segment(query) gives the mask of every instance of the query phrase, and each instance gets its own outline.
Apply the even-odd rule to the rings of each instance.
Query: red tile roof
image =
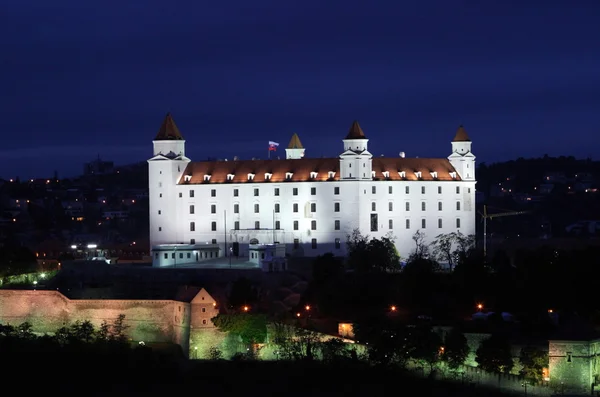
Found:
[[[363,131],[358,122],[359,121],[354,121],[350,128],[350,129],[345,139],[366,139],[366,137]]]
[[[167,113],[167,114],[154,140],[183,140],[183,136],[181,134],[172,117],[171,113]]]
[[[453,140],[453,142],[470,142],[471,140],[466,132],[466,131],[462,125],[460,125],[457,130],[457,131]]]
[[[249,182],[253,183],[293,181],[291,182],[340,180],[339,170],[340,162],[339,158],[305,158],[303,159],[268,160],[207,161],[189,163],[179,184],[198,184],[239,183]],[[372,159],[372,169],[375,173],[375,180],[403,180],[414,181],[418,180],[431,181],[436,180],[445,181],[460,180],[458,173],[454,179],[450,174],[456,171],[447,159],[405,158],[385,158],[381,157]],[[254,181],[249,181],[248,174],[254,174]],[[335,172],[333,178],[328,177],[331,171]],[[270,180],[265,177],[267,173],[272,174]],[[291,178],[286,177],[286,173],[292,173]],[[387,179],[382,172],[389,172]],[[421,179],[417,176],[416,172],[421,172]],[[316,177],[310,177],[313,172],[317,173]],[[209,180],[205,180],[205,175],[211,176]],[[232,179],[228,181],[228,175],[233,175]],[[404,170],[405,176],[399,175]]]

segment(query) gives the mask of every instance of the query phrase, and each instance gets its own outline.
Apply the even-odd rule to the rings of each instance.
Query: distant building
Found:
[[[84,168],[83,173],[85,176],[110,174],[114,172],[114,163],[109,161],[101,161],[100,156],[95,160],[84,164]]]
[[[190,262],[197,261],[205,254],[224,256],[229,254],[249,256],[250,244],[280,243],[285,245],[288,254],[312,257],[329,252],[345,256],[347,235],[356,229],[369,236],[379,238],[391,233],[396,237],[396,246],[401,256],[408,257],[414,246],[412,237],[416,231],[424,232],[428,243],[440,234],[459,231],[465,235],[475,234],[475,157],[471,151],[471,140],[461,125],[451,143],[452,153],[448,158],[408,158],[402,153],[397,157],[373,157],[368,150],[368,139],[356,120],[343,140],[343,151],[337,158],[305,158],[305,149],[295,133],[286,150],[286,159],[215,161],[193,162],[185,156],[185,141],[172,117],[168,114],[153,142],[153,156],[149,161],[150,243],[153,249],[153,266],[171,266],[175,260],[190,258]]]

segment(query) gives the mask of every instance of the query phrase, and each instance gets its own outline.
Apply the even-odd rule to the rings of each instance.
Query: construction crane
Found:
[[[482,218],[484,224],[483,237],[483,249],[484,259],[487,259],[487,221],[498,217],[513,216],[525,214],[531,211],[510,211],[498,213],[490,214],[487,211],[487,205],[483,205],[483,212],[479,212]]]

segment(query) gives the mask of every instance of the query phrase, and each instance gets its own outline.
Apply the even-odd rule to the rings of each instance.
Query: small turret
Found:
[[[286,149],[286,159],[299,159],[303,158],[305,153],[305,149],[302,144],[300,140],[298,134],[294,133]]]

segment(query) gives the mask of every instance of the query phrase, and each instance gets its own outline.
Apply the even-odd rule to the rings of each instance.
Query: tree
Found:
[[[427,363],[432,371],[433,369],[440,358],[442,344],[442,340],[439,334],[433,331],[430,326],[419,326],[415,327],[407,328],[409,345],[409,354],[412,359],[420,363]]]
[[[323,286],[336,279],[343,274],[343,266],[342,261],[331,253],[327,253],[319,256],[313,261],[312,268],[312,279],[313,283],[319,286]]]
[[[410,351],[411,345],[407,328],[398,324],[394,324],[385,318],[377,317],[373,317],[362,321],[353,325],[353,331],[355,335],[355,339],[361,343],[367,345],[367,354],[369,361],[375,364],[384,366],[391,365],[404,367],[410,357]]]
[[[412,239],[415,244],[415,251],[410,255],[415,259],[423,259],[423,258],[427,259],[429,256],[429,248],[425,241],[425,233],[420,230],[418,230],[413,234]]]
[[[539,382],[543,380],[543,369],[547,367],[549,362],[548,353],[543,351],[536,347],[532,346],[526,346],[521,349],[519,360],[523,367],[520,372],[522,376],[526,379],[533,382]]]
[[[492,335],[492,336],[482,341],[476,352],[476,356],[475,360],[483,370],[491,372],[498,372],[509,373],[513,367],[514,363],[511,351],[511,347],[508,341],[505,337],[498,335]]]
[[[229,332],[240,337],[243,343],[251,346],[265,341],[267,334],[267,325],[266,316],[260,314],[240,313],[236,313],[232,314],[220,314],[213,318],[212,319],[213,324],[223,332]]]
[[[369,269],[369,257],[368,249],[369,235],[362,235],[359,229],[354,229],[347,237],[347,253],[348,251],[347,259],[349,267],[359,272],[364,271]]]
[[[454,250],[453,248],[456,242],[456,233],[452,232],[453,233],[439,234],[432,243],[432,253],[434,258],[439,261],[446,261],[448,264],[451,271],[455,261]]]
[[[359,229],[354,229],[351,234],[347,236],[348,261],[349,267],[361,273],[374,272],[383,272],[396,270],[399,268],[400,256],[395,246],[395,238],[392,234],[388,234],[380,239],[372,238],[361,234]]]
[[[447,364],[450,369],[454,370],[458,369],[462,365],[463,365],[469,353],[469,348],[467,340],[463,333],[455,327],[446,334],[444,344],[444,350],[442,358]]]

